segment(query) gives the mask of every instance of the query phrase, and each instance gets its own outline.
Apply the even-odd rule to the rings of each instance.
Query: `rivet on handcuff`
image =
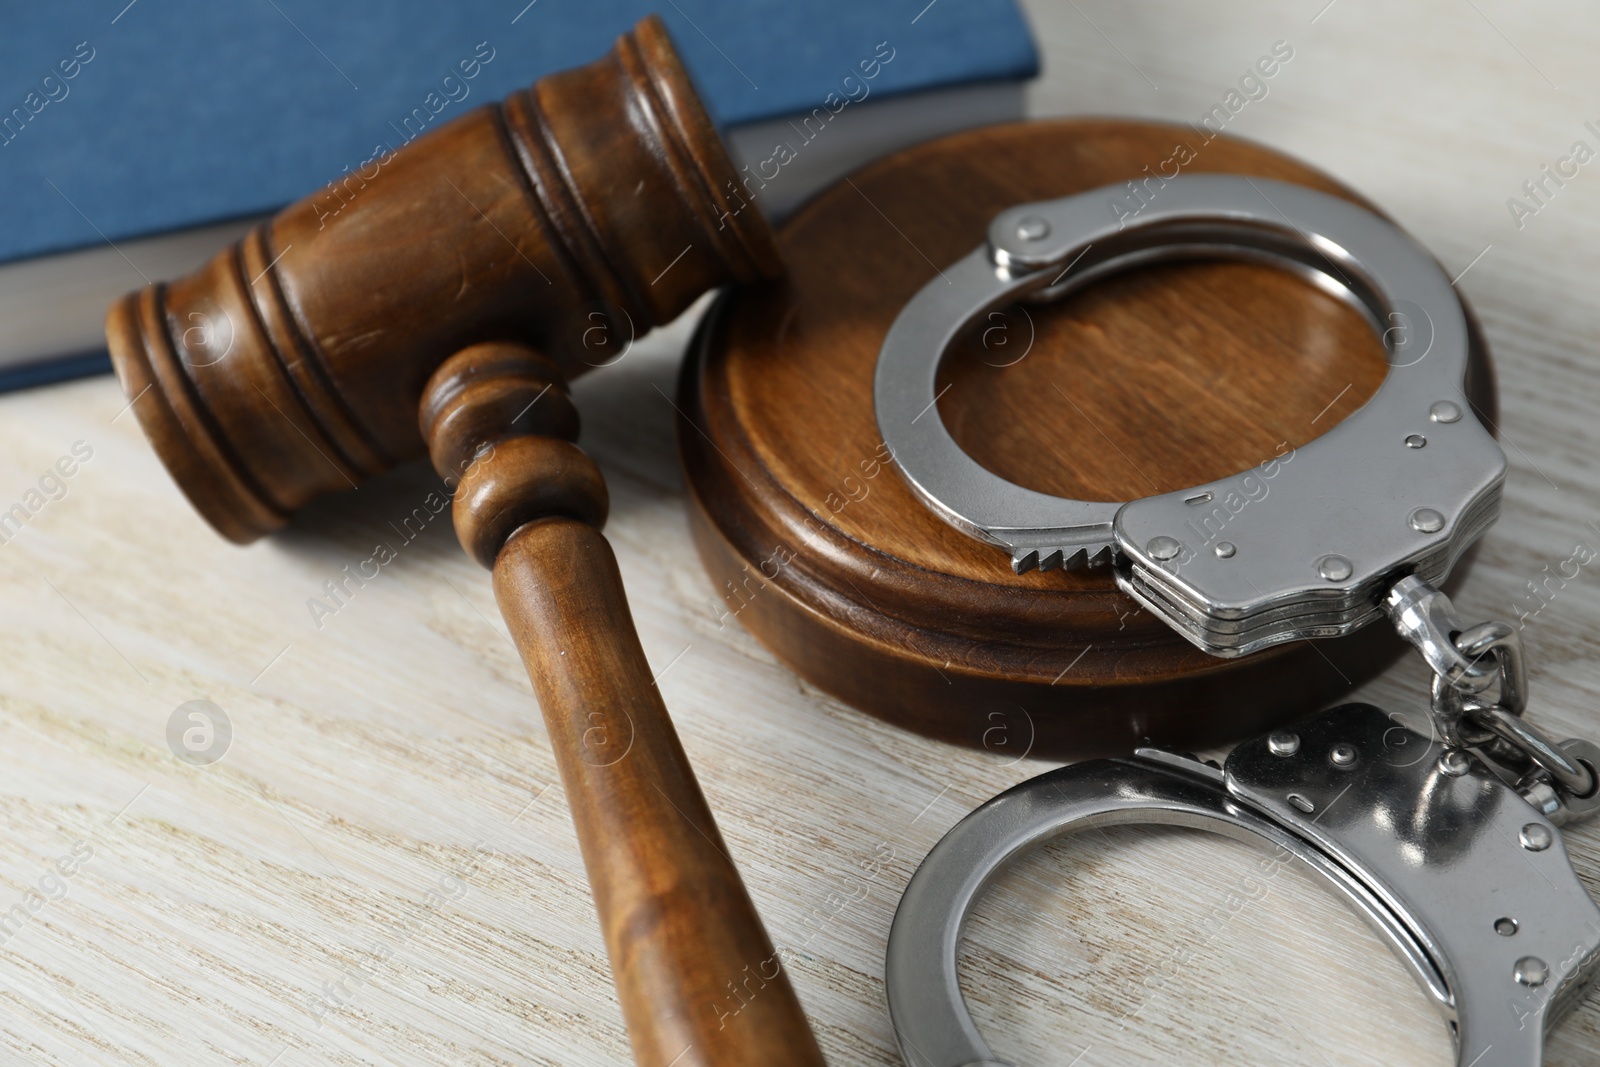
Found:
[[[1445,1017],[1462,1067],[1540,1064],[1544,1033],[1581,996],[1600,960],[1600,913],[1573,871],[1557,827],[1600,810],[1600,746],[1584,740],[1555,741],[1524,718],[1526,683],[1517,629],[1503,622],[1463,623],[1439,588],[1456,560],[1496,519],[1507,461],[1490,434],[1466,412],[1467,320],[1438,263],[1392,224],[1341,199],[1270,180],[1208,175],[1176,178],[1135,220],[1107,220],[1104,190],[1004,210],[991,224],[988,241],[919,292],[897,317],[880,350],[874,394],[879,427],[907,480],[934,511],[961,530],[1010,551],[1014,569],[1111,565],[1119,587],[1201,649],[1228,658],[1297,639],[1344,635],[1386,615],[1431,668],[1431,739],[1368,705],[1349,704],[1233,750],[1223,767],[1155,748],[1053,770],[997,796],[955,826],[932,850],[908,885],[891,929],[885,980],[901,1054],[912,1067],[978,1067],[999,1062],[974,1026],[957,981],[957,948],[968,909],[999,870],[1045,840],[1107,823],[1175,823],[1261,844],[1295,860],[1347,899],[1400,956]],[[935,376],[945,351],[986,312],[1019,301],[1049,301],[1136,264],[1193,256],[1244,258],[1286,267],[1361,309],[1385,341],[1390,369],[1378,392],[1344,423],[1299,449],[1273,485],[1271,506],[1229,507],[1229,499],[1248,499],[1252,472],[1124,504],[1067,500],[1028,490],[991,474],[962,450],[937,417]]]

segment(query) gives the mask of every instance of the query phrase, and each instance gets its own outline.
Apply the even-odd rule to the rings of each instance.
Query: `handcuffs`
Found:
[[[1121,822],[1192,826],[1265,846],[1329,883],[1387,940],[1446,1019],[1461,1067],[1540,1064],[1545,1031],[1580,998],[1600,962],[1600,912],[1572,870],[1558,826],[1600,810],[1600,746],[1584,740],[1555,741],[1523,717],[1527,695],[1518,631],[1506,622],[1464,623],[1439,588],[1456,559],[1497,517],[1507,460],[1461,392],[1469,354],[1466,316],[1447,276],[1423,249],[1389,222],[1346,201],[1299,186],[1238,176],[1201,175],[1174,178],[1132,219],[1106,212],[1107,189],[1003,210],[990,225],[987,243],[941,273],[903,308],[881,347],[873,393],[880,430],[905,479],[936,513],[961,530],[1010,552],[1014,569],[1110,565],[1120,588],[1206,653],[1231,658],[1290,641],[1347,634],[1385,615],[1431,667],[1431,737],[1422,736],[1371,705],[1349,704],[1235,748],[1222,766],[1149,746],[1126,758],[1089,761],[1046,773],[997,796],[961,821],[931,851],[906,887],[889,936],[885,986],[902,1057],[913,1067],[1000,1067],[972,1020],[957,982],[957,951],[966,914],[992,877],[1028,850],[1064,834]],[[1022,488],[986,470],[959,447],[938,416],[935,378],[944,352],[987,312],[1021,301],[1047,302],[1134,265],[1183,257],[1228,257],[1284,266],[1361,310],[1384,340],[1390,368],[1376,395],[1343,423],[1299,449],[1265,500],[1256,469],[1203,485],[1124,503],[1072,501]]]

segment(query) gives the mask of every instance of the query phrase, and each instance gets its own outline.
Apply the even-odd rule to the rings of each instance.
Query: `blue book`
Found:
[[[965,126],[1021,117],[1021,83],[1037,71],[1036,51],[1015,0],[459,0],[449,3],[398,0],[382,5],[318,0],[56,0],[10,14],[0,42],[0,389],[104,368],[101,321],[107,303],[126,290],[189,271],[256,221],[414,136],[551,72],[595,59],[643,15],[659,12],[739,164],[769,158],[776,142],[799,137],[789,117],[809,114],[833,93],[851,102],[842,114],[766,208],[780,216],[817,188],[876,155]]]

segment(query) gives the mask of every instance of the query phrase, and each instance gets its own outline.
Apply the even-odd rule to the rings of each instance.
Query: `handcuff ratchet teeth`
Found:
[[[1120,588],[1213,656],[1233,657],[1287,641],[1347,634],[1378,618],[1386,584],[1409,572],[1434,585],[1497,516],[1506,456],[1475,417],[1461,388],[1468,363],[1468,322],[1449,280],[1427,252],[1389,222],[1344,200],[1297,185],[1234,176],[1197,175],[1171,179],[1137,217],[1117,220],[1106,208],[1108,189],[1009,208],[991,223],[988,242],[931,280],[901,311],[882,344],[874,384],[877,421],[903,475],[935,512],[965,532],[1009,550],[1016,570],[1113,561]],[[1191,488],[1123,503],[1069,500],[1025,489],[985,469],[958,445],[938,415],[936,377],[942,355],[987,312],[1027,298],[1054,298],[1131,267],[1155,261],[1204,256],[1258,260],[1287,268],[1361,309],[1384,341],[1390,368],[1378,392],[1340,425],[1287,455],[1269,457],[1257,468]]]

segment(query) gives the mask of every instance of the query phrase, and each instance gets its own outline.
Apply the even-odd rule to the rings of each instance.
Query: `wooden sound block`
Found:
[[[904,303],[943,268],[985,241],[987,223],[1004,207],[1133,180],[1145,196],[1159,198],[1161,173],[1232,172],[1296,182],[1370,206],[1328,176],[1264,147],[1220,136],[1207,142],[1190,127],[1120,121],[1068,120],[1007,125],[961,133],[893,155],[820,194],[779,231],[787,279],[725,294],[702,326],[682,376],[680,439],[698,549],[726,608],[725,623],[739,622],[810,683],[873,715],[922,733],[1007,754],[1076,758],[1127,751],[1143,739],[1193,749],[1248,736],[1309,712],[1379,670],[1402,646],[1385,625],[1346,638],[1293,644],[1232,661],[1201,653],[1116,588],[1108,570],[1012,574],[1008,553],[951,528],[914,496],[883,447],[872,407],[873,372],[883,337]],[[945,358],[938,411],[961,446],[993,472],[1033,489],[1084,500],[1123,500],[1180,489],[1237,472],[1305,443],[1340,422],[1374,393],[1387,372],[1380,338],[1354,308],[1273,267],[1216,260],[1140,268],[1061,301],[993,313]],[[1495,417],[1494,381],[1481,333],[1473,322],[1469,397],[1487,422]]]

